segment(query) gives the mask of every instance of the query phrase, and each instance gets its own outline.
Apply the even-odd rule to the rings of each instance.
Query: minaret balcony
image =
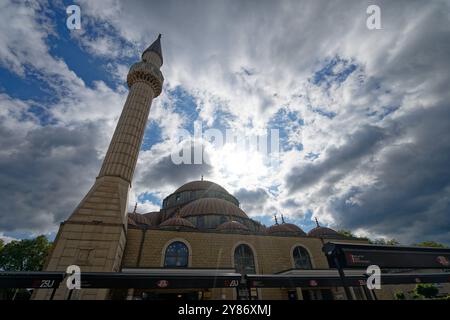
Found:
[[[161,93],[164,80],[164,78],[161,72],[157,67],[150,63],[141,61],[132,65],[128,74],[127,78],[127,82],[129,89],[134,83],[139,81],[146,82],[151,86],[154,92],[154,97],[157,97]]]

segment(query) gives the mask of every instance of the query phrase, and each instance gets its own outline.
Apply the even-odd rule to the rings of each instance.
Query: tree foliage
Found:
[[[414,244],[416,246],[425,247],[442,248],[447,248],[447,246],[443,244],[433,241],[426,241],[422,242]]]
[[[415,289],[414,292],[414,293],[420,297],[423,297],[429,299],[435,298],[438,295],[439,291],[439,290],[435,285],[431,284],[417,284]]]
[[[51,247],[51,244],[45,236],[41,235],[33,239],[27,239],[12,241],[6,244],[0,244],[0,270],[9,271],[40,271],[42,268],[46,257]]]
[[[347,230],[338,230],[340,231],[336,231],[340,234],[347,237],[356,237],[351,231]]]
[[[406,298],[406,297],[405,293],[401,291],[397,291],[396,293],[395,291],[394,298],[396,300],[405,300]]]
[[[398,245],[399,243],[396,239],[392,239],[388,240],[382,238],[380,239],[369,240],[369,241],[371,244],[382,245]]]

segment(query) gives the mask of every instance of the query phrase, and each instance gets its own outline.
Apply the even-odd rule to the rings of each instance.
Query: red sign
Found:
[[[436,261],[440,264],[444,266],[449,266],[450,264],[449,260],[444,256],[438,256],[436,259]]]
[[[169,284],[170,283],[166,280],[161,280],[157,281],[156,285],[161,288],[166,288]]]
[[[318,285],[317,281],[313,280],[310,280],[309,283],[309,285],[314,287]]]

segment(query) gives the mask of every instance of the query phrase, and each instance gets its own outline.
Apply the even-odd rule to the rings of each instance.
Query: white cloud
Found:
[[[19,239],[17,239],[12,237],[6,236],[1,232],[0,233],[0,239],[3,240],[4,244],[6,244],[12,241],[15,241]]]
[[[303,145],[301,150],[293,149],[282,153],[280,167],[255,166],[246,174],[239,165],[239,157],[225,148],[212,155],[213,165],[208,171],[208,179],[221,183],[232,192],[276,189],[263,206],[250,206],[251,214],[268,215],[278,211],[292,217],[303,217],[309,209],[323,221],[339,228],[351,228],[375,235],[397,236],[406,241],[433,236],[448,242],[448,232],[439,228],[446,220],[440,214],[444,205],[441,201],[423,206],[413,189],[382,182],[395,172],[396,157],[404,155],[425,160],[426,154],[409,153],[410,148],[445,154],[447,146],[443,141],[436,150],[431,148],[427,130],[443,135],[447,119],[440,114],[449,98],[449,6],[447,1],[437,1],[425,7],[421,1],[380,2],[384,30],[369,31],[365,26],[366,8],[370,2],[326,1],[213,1],[170,1],[160,2],[111,0],[107,2],[79,1],[88,27],[110,28],[102,37],[93,37],[87,32],[78,38],[79,43],[91,54],[104,58],[113,50],[112,57],[122,57],[145,48],[161,31],[164,57],[163,73],[167,81],[163,94],[153,102],[150,118],[161,126],[164,142],[141,152],[132,191],[134,197],[144,192],[154,192],[163,196],[184,179],[199,176],[202,170],[170,172],[172,168],[164,162],[175,144],[171,139],[178,128],[188,125],[190,120],[175,111],[173,98],[168,95],[169,90],[179,85],[193,96],[200,108],[200,118],[211,126],[221,112],[230,114],[226,124],[235,129],[263,129],[280,108],[299,114],[304,123],[295,128],[287,121],[287,141]],[[98,151],[97,161],[90,160],[90,172],[94,172],[108,141],[126,96],[124,86],[114,90],[99,81],[90,89],[63,61],[50,56],[45,40],[49,32],[55,32],[47,19],[44,28],[38,28],[35,8],[17,9],[17,5],[9,3],[1,7],[0,32],[0,63],[21,76],[33,70],[60,92],[59,100],[51,109],[52,115],[65,127],[80,130],[90,122],[98,131],[99,138],[84,151]],[[315,85],[312,80],[313,74],[337,56],[358,66],[343,83],[332,81],[329,85]],[[359,135],[370,134],[367,128],[377,128],[386,134],[374,148],[359,147],[360,156],[343,152],[351,149]],[[432,161],[409,161],[411,172],[424,173],[423,165],[434,164],[444,180],[435,193],[441,199],[448,199],[446,171]],[[33,120],[17,124],[17,117],[0,114],[9,118],[8,126],[27,126],[24,132],[31,132],[39,125]],[[400,206],[395,200],[407,202],[408,197],[417,200],[414,221],[405,217],[408,205]],[[126,74],[128,67],[118,62],[108,60],[111,73],[118,79]],[[389,189],[402,187],[411,194],[389,201]],[[7,104],[26,109],[28,103],[6,97]],[[369,200],[371,196],[390,205],[384,211]],[[367,215],[353,208],[371,203]],[[335,74],[346,68],[342,61],[333,68]],[[428,126],[421,126],[416,117],[429,121]],[[167,170],[156,175],[154,167]],[[170,174],[168,182],[162,179],[164,173]],[[158,178],[158,184],[146,177]],[[341,162],[332,157],[337,155],[341,157]],[[431,214],[439,217],[434,223]],[[316,159],[306,156],[316,154]]]

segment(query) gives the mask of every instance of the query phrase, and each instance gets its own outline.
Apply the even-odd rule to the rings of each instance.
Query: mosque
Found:
[[[291,274],[302,271],[321,273],[330,269],[327,259],[322,250],[325,241],[359,243],[365,243],[360,239],[346,237],[331,229],[320,225],[306,232],[296,225],[285,221],[283,217],[272,226],[266,226],[252,219],[241,209],[239,200],[218,184],[203,179],[186,183],[165,198],[159,211],[146,213],[128,212],[128,194],[153,99],[161,93],[164,78],[160,70],[163,63],[160,35],[143,53],[141,60],[131,66],[127,79],[129,93],[100,171],[92,187],[67,220],[62,222],[53,247],[44,267],[44,271],[65,271],[69,265],[78,265],[82,272],[149,273],[177,272],[194,276],[222,271],[243,274]],[[336,286],[313,288],[258,288],[246,289],[208,287],[199,289],[183,288],[179,289],[164,288],[168,282],[161,281],[158,288],[96,289],[75,290],[71,299],[184,299],[188,300],[205,299],[263,299],[345,299],[342,287]],[[354,299],[373,299],[371,292],[364,292],[363,287],[351,287],[351,293]],[[49,290],[36,290],[32,299],[49,299]],[[54,299],[66,299],[69,290],[61,286],[56,293]]]
[[[134,212],[128,214],[127,240],[124,252],[122,271],[147,270],[154,268],[175,268],[196,270],[196,272],[206,272],[217,269],[236,271],[242,274],[273,274],[295,270],[328,269],[328,264],[326,258],[321,249],[325,240],[341,241],[361,243],[360,239],[346,237],[329,228],[318,225],[307,233],[295,224],[285,222],[282,216],[280,222],[268,227],[250,218],[240,207],[239,201],[223,187],[211,181],[198,180],[186,183],[165,198],[160,211],[141,214]],[[246,297],[247,292],[242,290],[243,297],[238,297],[239,292],[228,288],[220,289],[208,289],[201,291],[186,290],[182,291],[154,290],[147,292],[143,290],[135,290],[128,293],[137,298],[145,297],[154,299],[182,297],[188,299],[204,298],[217,299],[235,299],[240,298],[263,299],[340,299],[344,297],[340,288],[302,289],[291,290],[285,289],[255,289],[251,291],[251,297]],[[356,292],[362,296],[363,292]]]

